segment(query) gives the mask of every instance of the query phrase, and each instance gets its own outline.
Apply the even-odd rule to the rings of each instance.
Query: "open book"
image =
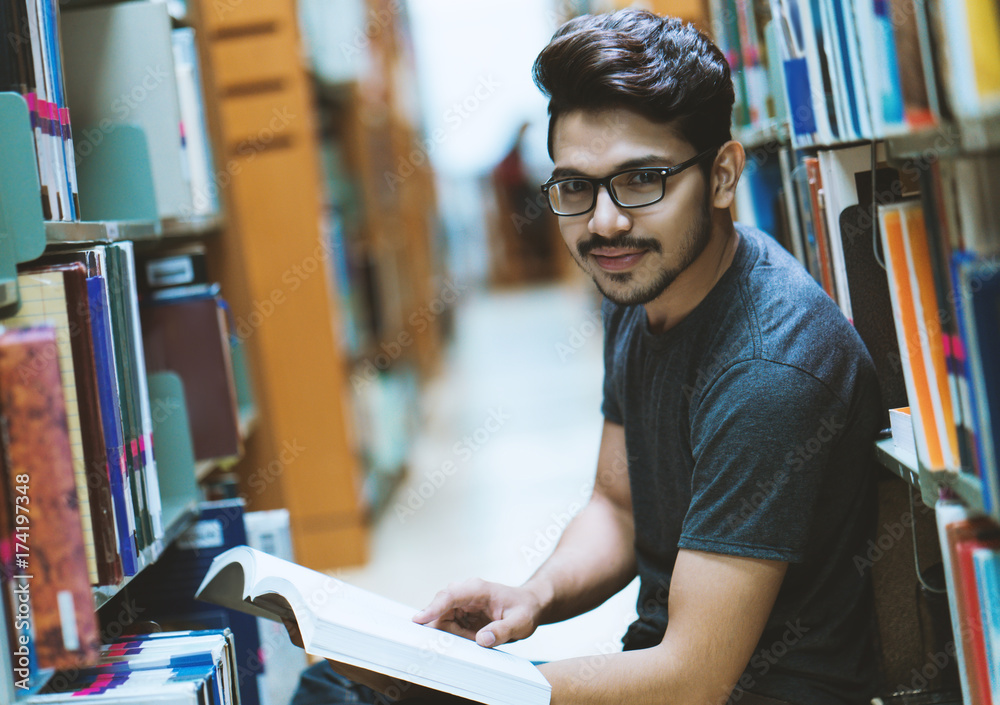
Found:
[[[245,546],[234,547],[214,559],[195,597],[274,621],[293,620],[298,626],[306,652],[491,705],[549,705],[550,686],[540,672],[527,660],[496,648],[485,648],[468,639],[412,622],[414,609],[350,585],[332,577]]]

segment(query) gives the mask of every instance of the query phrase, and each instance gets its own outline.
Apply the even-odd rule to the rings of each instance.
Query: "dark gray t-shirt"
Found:
[[[788,570],[762,637],[732,698],[736,703],[743,689],[797,703],[817,705],[865,702],[875,686],[876,666],[870,637],[873,618],[869,576],[860,574],[852,559],[863,554],[874,532],[876,512],[871,458],[881,414],[875,369],[862,341],[836,305],[788,252],[763,232],[737,224],[741,240],[730,268],[704,299],[685,319],[664,334],[650,334],[644,309],[604,302],[605,346],[604,417],[624,427],[635,524],[635,546],[640,580],[638,616],[623,639],[626,650],[658,645],[667,626],[667,597],[678,548],[789,562]]]

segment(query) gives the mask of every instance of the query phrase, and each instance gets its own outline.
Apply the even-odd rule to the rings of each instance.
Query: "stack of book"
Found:
[[[7,591],[30,585],[28,608],[11,599],[4,622],[14,626],[13,645],[24,639],[26,678],[33,686],[41,669],[86,665],[95,657],[97,623],[91,586],[117,586],[161,556],[171,526],[193,511],[197,496],[194,459],[237,458],[243,449],[237,415],[227,319],[216,286],[194,282],[181,293],[159,298],[147,292],[148,304],[141,304],[132,242],[125,242],[53,251],[23,267],[17,276],[22,302],[17,314],[0,320],[0,375],[0,422],[8,431],[0,441],[0,524],[2,580]],[[176,373],[191,402],[182,407],[149,391],[157,369]],[[182,434],[154,452],[154,436],[171,423],[181,426]],[[192,448],[185,463],[161,462],[180,443]],[[30,619],[19,619],[19,611],[29,609]]]
[[[59,30],[58,3],[53,0],[11,0],[0,7],[0,35],[5,39],[0,45],[0,90],[18,93],[23,96],[29,107],[36,149],[43,213],[47,220],[77,220],[79,212],[75,152],[64,82]]]
[[[800,147],[893,136],[941,123],[944,118],[974,118],[996,108],[1000,99],[1000,26],[997,6],[987,0],[965,0],[931,3],[920,0],[771,0],[767,2],[745,2],[741,0],[711,0],[716,26],[716,39],[732,65],[737,96],[734,118],[736,127],[757,128],[776,121],[789,123],[794,145]]]
[[[937,505],[937,520],[948,589],[953,598],[949,601],[962,689],[966,703],[981,703],[1000,702],[1000,603],[996,599],[1000,585],[1000,529],[993,523],[981,517],[973,517],[961,504],[943,501]]]
[[[41,692],[26,699],[25,704],[36,705],[63,703],[100,703],[133,704],[160,703],[172,705],[239,705],[238,681],[239,677],[234,658],[234,638],[228,630],[204,630],[200,631],[163,632],[119,638],[101,647],[99,656],[93,665],[81,669],[55,673]]]

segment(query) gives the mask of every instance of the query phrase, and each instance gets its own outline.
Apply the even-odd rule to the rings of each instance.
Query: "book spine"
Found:
[[[119,557],[114,522],[114,508],[110,486],[107,449],[99,396],[93,330],[90,312],[87,280],[83,265],[66,272],[65,279],[70,285],[66,288],[66,300],[70,323],[70,340],[76,377],[76,386],[80,410],[80,426],[83,443],[86,474],[99,584],[112,585],[119,583],[123,577],[121,561]]]
[[[95,359],[99,396],[102,412],[101,417],[107,451],[109,483],[114,505],[115,526],[123,573],[129,577],[137,572],[138,550],[135,540],[135,522],[132,510],[131,492],[125,458],[119,396],[114,358],[115,354],[111,341],[111,325],[107,299],[106,282],[103,276],[92,276],[87,282],[94,341]]]
[[[29,549],[16,562],[21,576],[16,576],[30,596],[33,647],[40,668],[72,668],[94,661],[98,652],[98,632],[84,552],[81,518],[77,501],[55,333],[51,327],[7,331],[0,336],[0,409],[6,425],[11,474],[17,486],[26,487],[25,503],[16,503],[19,527],[27,527],[18,543]]]

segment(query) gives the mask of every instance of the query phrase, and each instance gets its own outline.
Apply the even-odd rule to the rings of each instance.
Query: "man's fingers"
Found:
[[[523,638],[531,632],[527,624],[522,623],[514,619],[503,619],[492,622],[478,631],[475,636],[475,640],[480,646],[489,647],[497,646]]]
[[[453,610],[459,609],[470,610],[476,605],[481,605],[484,601],[488,601],[488,596],[482,589],[482,581],[475,580],[464,583],[449,586],[435,595],[430,604],[413,616],[413,621],[422,624],[427,624],[439,620]]]

